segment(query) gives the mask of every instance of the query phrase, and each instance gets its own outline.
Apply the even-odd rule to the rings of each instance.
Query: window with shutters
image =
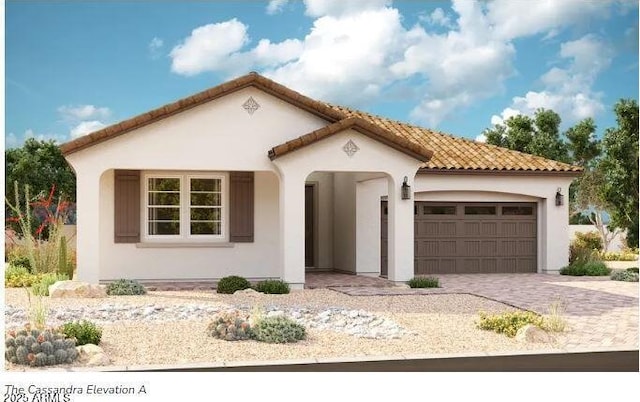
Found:
[[[145,238],[151,240],[191,240],[195,241],[208,240],[225,240],[229,237],[225,230],[227,217],[226,204],[226,174],[154,173],[145,173],[144,178],[144,187],[145,201],[143,207],[143,227]]]

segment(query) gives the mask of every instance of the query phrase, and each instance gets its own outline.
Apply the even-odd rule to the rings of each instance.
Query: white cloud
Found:
[[[481,134],[475,137],[475,141],[478,142],[485,143],[487,139],[485,134]]]
[[[196,28],[191,33],[182,43],[174,47],[170,53],[172,60],[172,71],[184,75],[191,76],[205,71],[224,70],[231,67],[233,60],[230,60],[230,55],[240,50],[249,40],[246,25],[235,19],[219,23],[210,24]]]
[[[266,11],[267,15],[272,15],[280,13],[289,1],[290,0],[270,0],[267,6]]]
[[[420,17],[420,20],[436,26],[440,26],[448,28],[453,28],[454,26],[449,15],[445,13],[445,11],[441,8],[436,8],[432,13],[425,17]]]
[[[148,45],[148,48],[150,56],[155,59],[159,58],[161,55],[161,51],[164,45],[164,41],[160,38],[156,37],[154,37],[150,42]]]
[[[71,138],[74,139],[80,137],[98,130],[107,126],[100,121],[94,120],[92,121],[85,121],[81,122],[76,126],[71,129],[70,134]]]
[[[512,99],[512,105],[504,110],[500,116],[493,116],[491,122],[501,122],[514,113],[533,115],[538,108],[552,109],[561,115],[568,124],[589,117],[593,117],[604,109],[602,102],[602,94],[593,91],[592,87],[598,75],[610,65],[613,56],[609,46],[597,37],[593,35],[586,35],[579,39],[561,44],[559,55],[567,64],[563,67],[553,67],[539,78],[544,88],[539,91],[529,91],[523,96],[517,96]]]
[[[10,132],[5,137],[5,149],[14,148],[18,147],[20,144],[20,142],[15,134],[16,133]]]
[[[514,67],[516,51],[514,39],[539,34],[549,38],[576,24],[606,15],[611,5],[577,0],[562,2],[543,1],[527,3],[527,8],[518,2],[498,0],[489,3],[454,0],[451,13],[438,8],[422,19],[428,24],[403,27],[403,17],[392,5],[390,0],[305,0],[306,14],[316,19],[309,31],[302,39],[292,38],[275,43],[265,38],[250,46],[249,27],[236,19],[207,25],[194,29],[191,34],[171,51],[173,72],[187,76],[209,71],[214,71],[234,75],[254,69],[275,80],[305,94],[322,100],[351,105],[365,104],[397,84],[420,87],[420,94],[411,113],[412,119],[434,125],[461,109],[504,91],[506,80],[517,73]],[[558,67],[541,78],[543,85],[551,87],[563,85],[584,88],[593,81],[585,71],[593,71],[595,61],[606,65],[606,60],[594,61],[588,55],[594,49],[587,42],[568,44],[561,51],[561,60],[573,62],[573,71]],[[572,91],[576,96],[574,100],[576,113],[586,113],[594,108],[594,94]],[[519,104],[541,102],[532,95],[514,103],[510,108],[520,113]],[[283,2],[274,2],[270,5],[274,13]]]
[[[111,114],[110,108],[104,107],[98,107],[89,104],[87,105],[68,105],[59,107],[58,111],[64,120],[74,122],[82,120],[95,119],[103,119],[108,118]]]
[[[329,16],[338,17],[353,14],[359,14],[367,11],[380,9],[391,4],[392,0],[308,0],[304,0],[306,8],[305,14],[312,17],[318,17]]]

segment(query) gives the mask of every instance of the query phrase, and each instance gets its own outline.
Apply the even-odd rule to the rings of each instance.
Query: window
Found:
[[[533,207],[527,206],[503,206],[502,209],[502,215],[510,215],[508,216],[517,215],[533,215]]]
[[[221,175],[171,174],[147,174],[145,178],[145,185],[146,201],[144,215],[146,219],[144,223],[146,237],[150,239],[184,240],[224,238],[225,208],[225,176]]]
[[[465,215],[496,215],[496,207],[494,206],[466,206],[464,207],[465,211]]]
[[[456,213],[456,207],[454,206],[424,206],[423,213],[426,215],[455,215]]]

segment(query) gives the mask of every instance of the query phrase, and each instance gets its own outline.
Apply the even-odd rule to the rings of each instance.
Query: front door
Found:
[[[314,248],[315,240],[314,235],[315,231],[314,226],[314,185],[305,185],[305,267],[315,267],[314,258]]]

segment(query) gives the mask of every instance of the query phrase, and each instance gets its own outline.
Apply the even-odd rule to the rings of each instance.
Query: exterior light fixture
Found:
[[[407,200],[411,199],[411,187],[407,184],[408,179],[406,175],[404,178],[404,181],[401,188],[402,192],[402,198],[403,200]]]
[[[561,188],[558,188],[555,197],[555,202],[556,206],[562,206],[564,203],[564,195],[561,194]]]

